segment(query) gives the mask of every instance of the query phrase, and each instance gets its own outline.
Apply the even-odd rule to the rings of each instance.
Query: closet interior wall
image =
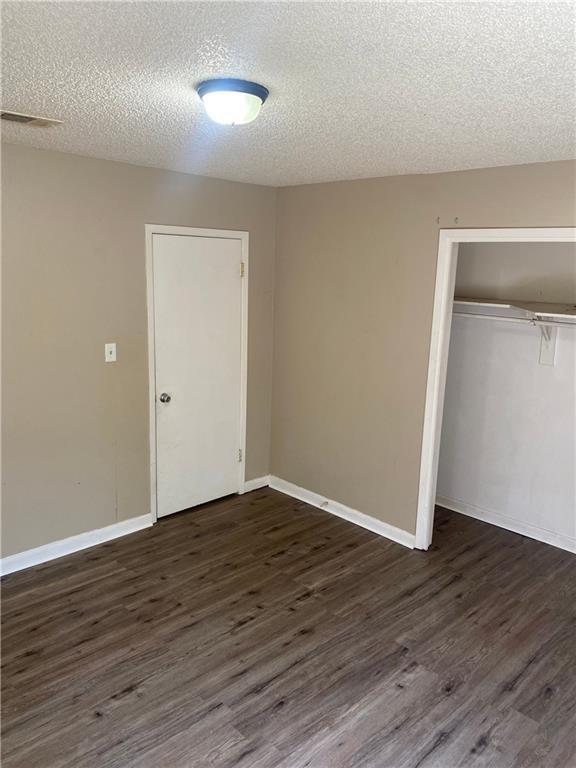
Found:
[[[541,328],[526,324],[453,316],[436,498],[439,504],[572,551],[576,551],[576,495],[575,480],[576,454],[576,328],[557,328],[554,366],[540,363]],[[455,295],[460,297],[576,304],[576,244],[533,244],[463,244],[459,250]]]

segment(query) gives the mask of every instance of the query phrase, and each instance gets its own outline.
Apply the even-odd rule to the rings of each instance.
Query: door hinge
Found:
[[[238,452],[238,461],[241,462],[243,461],[243,453],[242,449],[239,449]]]
[[[245,276],[245,266],[244,262],[241,262],[240,267],[240,276],[243,277]]]

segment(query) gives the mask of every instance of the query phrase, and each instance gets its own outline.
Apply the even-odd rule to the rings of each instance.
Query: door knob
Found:
[[[160,402],[165,403],[169,403],[171,400],[171,395],[168,395],[170,394],[163,392],[159,397]]]

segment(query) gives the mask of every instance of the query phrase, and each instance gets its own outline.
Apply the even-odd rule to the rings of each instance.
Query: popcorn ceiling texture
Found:
[[[212,2],[81,2],[59,3],[15,2],[3,4],[3,108],[64,119],[64,126],[43,129],[4,123],[2,136],[8,142],[228,179],[281,186],[330,180],[430,172],[567,159],[576,156],[574,5],[561,2],[476,3]],[[224,128],[209,122],[193,89],[196,82],[216,75],[254,79],[270,88],[270,97],[256,123]]]

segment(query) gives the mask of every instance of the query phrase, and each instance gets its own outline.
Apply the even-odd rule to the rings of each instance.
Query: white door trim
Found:
[[[247,388],[248,316],[249,246],[249,233],[244,231],[221,230],[169,225],[145,224],[146,252],[147,322],[148,359],[150,476],[150,516],[153,523],[157,521],[157,473],[156,420],[156,396],[155,333],[153,254],[153,235],[160,234],[237,240],[241,242],[242,261],[244,268],[241,302],[241,353],[240,376],[240,447],[242,451],[242,459],[239,463],[238,492],[243,494],[245,490]]]
[[[536,242],[576,242],[576,227],[552,227],[548,228],[450,229],[440,229],[428,369],[422,441],[415,547],[425,550],[431,545],[433,525],[441,431],[451,326],[452,306],[459,243]]]

